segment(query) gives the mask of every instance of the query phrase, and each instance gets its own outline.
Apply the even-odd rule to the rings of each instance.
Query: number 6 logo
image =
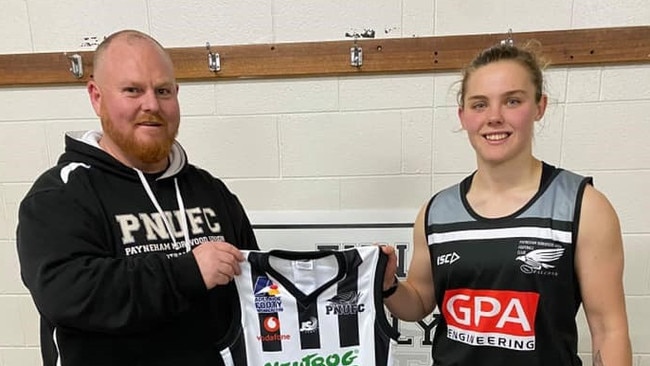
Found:
[[[274,333],[278,331],[280,327],[280,324],[278,318],[273,316],[269,316],[264,319],[263,324],[265,330],[270,333]]]

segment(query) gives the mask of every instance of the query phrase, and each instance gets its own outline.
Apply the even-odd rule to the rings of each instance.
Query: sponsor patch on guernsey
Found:
[[[316,353],[306,355],[298,360],[294,360],[278,362],[279,361],[271,362],[265,362],[264,366],[291,366],[295,365],[306,366],[360,366],[356,361],[359,350],[356,349],[345,352],[337,352],[327,355],[323,355]]]
[[[277,284],[273,283],[267,276],[259,276],[256,280],[254,290],[255,302],[255,306],[258,313],[275,313],[283,311],[282,302],[280,295],[280,290]]]
[[[535,349],[536,342],[535,333],[535,321],[539,298],[539,293],[514,291],[462,289],[446,290],[443,301],[442,312],[448,326],[446,338],[474,346],[484,346],[502,348],[521,351],[531,351]]]

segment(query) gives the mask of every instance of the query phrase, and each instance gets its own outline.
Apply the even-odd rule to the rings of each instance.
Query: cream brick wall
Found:
[[[456,114],[457,73],[254,80],[182,83],[180,97],[184,117],[179,138],[195,163],[224,178],[249,210],[417,209],[432,193],[457,181],[474,168],[474,154],[460,129]],[[100,2],[81,0],[3,0],[0,18],[0,53],[53,52],[78,50],[83,36],[101,37],[121,28],[135,28],[151,33],[168,47],[203,46],[207,40],[213,45],[342,40],[346,31],[374,28],[378,38],[504,32],[624,26],[650,25],[650,3],[646,0],[498,0],[478,1],[436,0],[280,1],[266,0],[180,1],[148,0],[120,0]],[[640,65],[548,69],[547,78],[550,106],[536,133],[535,153],[548,162],[594,176],[597,187],[607,194],[619,213],[624,235],[626,259],[625,281],[635,366],[650,366],[650,196],[647,192],[650,179],[650,64]],[[0,366],[39,366],[37,315],[29,295],[20,282],[15,246],[17,205],[37,175],[55,162],[63,147],[62,131],[99,128],[83,86],[0,88]],[[587,328],[582,314],[578,317],[581,331],[580,349],[586,365],[591,362]]]

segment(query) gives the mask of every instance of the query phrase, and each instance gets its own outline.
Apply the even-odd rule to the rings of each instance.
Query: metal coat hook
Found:
[[[363,52],[362,47],[358,46],[355,39],[353,47],[350,48],[350,62],[351,66],[357,67],[361,67],[363,63]]]
[[[67,53],[63,53],[69,58],[71,67],[70,65],[69,71],[73,74],[74,77],[78,79],[82,78],[84,74],[82,56],[78,54],[74,54],[70,56],[67,55]]]
[[[513,35],[511,27],[508,31],[508,32],[505,39],[501,40],[500,44],[512,47],[514,46],[514,42]]]
[[[354,39],[354,43],[350,50],[350,65],[354,67],[361,67],[363,63],[363,52],[362,47],[357,45],[357,41],[360,36],[360,34],[356,32],[351,32],[353,33],[346,32],[345,36],[350,37]]]
[[[351,32],[346,32],[344,36],[354,39],[353,47],[350,48],[350,62],[351,66],[356,67],[361,67],[363,64],[363,48],[356,43],[359,38],[375,38],[375,31],[372,29],[364,29],[364,31],[360,33],[355,31]]]
[[[210,51],[210,46],[209,42],[206,42],[206,48],[208,51],[207,57],[208,61],[208,67],[211,72],[216,72],[220,71],[221,67],[220,62],[220,56],[218,53]]]

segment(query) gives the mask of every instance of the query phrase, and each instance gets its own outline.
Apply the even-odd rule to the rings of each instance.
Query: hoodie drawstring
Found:
[[[150,200],[154,205],[161,217],[169,235],[173,242],[175,247],[178,246],[167,215],[165,215],[143,173],[139,169],[135,169],[143,186],[147,193]],[[189,234],[187,218],[184,205],[178,183],[177,178],[174,178],[175,189],[179,210],[179,219],[184,236],[186,252],[191,252],[191,244]]]

